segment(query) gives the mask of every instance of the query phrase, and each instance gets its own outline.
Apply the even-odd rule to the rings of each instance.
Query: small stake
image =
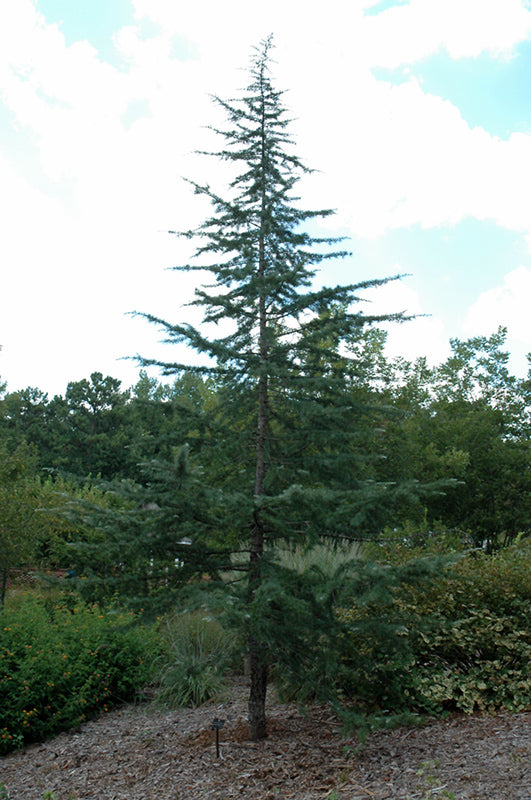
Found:
[[[220,755],[219,742],[219,731],[223,728],[225,724],[225,720],[216,718],[213,719],[211,726],[211,730],[215,730],[216,734],[216,756],[218,759]]]

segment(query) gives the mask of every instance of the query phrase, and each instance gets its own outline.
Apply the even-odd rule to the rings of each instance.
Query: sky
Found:
[[[222,166],[195,151],[217,147],[208,126],[224,124],[211,97],[234,98],[245,87],[252,48],[272,32],[275,41],[273,77],[290,112],[297,155],[316,171],[298,184],[305,208],[334,208],[337,213],[326,221],[325,234],[349,236],[352,256],[323,270],[323,283],[349,283],[399,274],[407,276],[367,295],[366,313],[404,311],[420,318],[389,331],[389,356],[426,357],[432,365],[448,357],[450,339],[489,335],[505,325],[512,372],[525,376],[531,344],[531,7],[527,0],[332,0],[315,6],[281,0],[254,5],[244,0],[201,0],[194,4],[180,0],[0,0],[0,378],[11,392],[32,386],[52,396],[95,371],[121,379],[124,389],[138,380],[134,354],[170,360],[194,358],[160,343],[160,331],[129,312],[146,312],[171,321],[199,321],[185,305],[193,296],[195,275],[170,270],[190,257],[185,244],[167,232],[197,226],[209,211],[183,177],[223,188]]]

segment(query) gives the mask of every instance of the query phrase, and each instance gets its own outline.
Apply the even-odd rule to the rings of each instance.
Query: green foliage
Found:
[[[172,707],[201,705],[216,696],[222,688],[224,675],[228,667],[233,663],[236,650],[236,640],[235,635],[223,628],[218,619],[203,609],[185,612],[166,618],[162,629],[163,647],[162,666],[160,670],[160,690],[158,696],[159,701]]]
[[[230,531],[231,522],[226,512],[222,513],[218,507],[218,493],[203,483],[203,471],[191,462],[188,444],[177,450],[167,459],[160,457],[143,465],[144,479],[142,484],[124,481],[109,485],[116,502],[111,507],[83,501],[73,508],[74,519],[90,533],[68,547],[69,562],[75,568],[77,579],[74,585],[86,600],[107,603],[118,596],[122,603],[153,617],[174,607],[196,591],[206,575],[216,581],[220,568],[230,564],[227,548],[219,540],[222,532]]]
[[[90,475],[111,478],[116,475],[123,475],[127,473],[127,448],[130,438],[127,428],[129,420],[127,402],[129,398],[129,392],[120,390],[120,381],[109,376],[103,377],[102,373],[95,372],[90,375],[90,380],[85,379],[68,384],[64,400],[58,401],[58,415],[61,421],[64,434],[63,443],[64,454],[62,464],[67,465],[70,471],[80,476]]]
[[[413,727],[424,723],[424,718],[414,711],[404,710],[393,710],[385,709],[381,711],[369,711],[365,709],[356,709],[344,704],[333,704],[337,714],[342,723],[344,731],[349,734],[355,731],[356,737],[361,744],[355,748],[353,752],[359,752],[371,732],[382,730],[393,730],[400,727]]]
[[[36,388],[29,387],[22,391],[7,393],[4,397],[0,397],[0,441],[12,452],[22,445],[31,443],[34,450],[34,459],[40,467],[51,464],[56,453],[54,442],[56,432],[51,411],[53,401],[49,400],[47,394]]]
[[[413,583],[399,587],[391,603],[364,608],[356,604],[340,612],[350,629],[344,639],[342,688],[354,703],[354,714],[377,709],[437,713],[449,710],[494,712],[502,707],[516,712],[531,707],[531,542],[523,542],[494,555],[473,551],[459,559],[451,568],[421,590]]]
[[[5,753],[25,742],[42,740],[59,731],[79,724],[94,714],[108,710],[117,703],[131,700],[152,676],[152,663],[158,648],[155,636],[145,629],[131,626],[135,618],[129,613],[103,613],[97,606],[87,606],[70,597],[61,605],[50,598],[40,599],[28,596],[0,613],[0,752]]]
[[[529,466],[530,417],[529,412],[529,381],[522,381],[510,374],[507,367],[509,355],[504,349],[506,330],[501,327],[493,336],[451,341],[452,353],[445,363],[429,369],[424,358],[411,365],[403,360],[395,361],[391,367],[392,375],[384,391],[403,410],[403,416],[386,426],[385,436],[388,444],[388,459],[378,465],[378,476],[398,480],[413,472],[421,481],[453,476],[461,482],[450,491],[427,499],[426,506],[429,524],[439,521],[447,528],[463,529],[469,532],[475,544],[493,550],[512,542],[521,531],[528,532],[531,515],[531,480]]]
[[[524,541],[493,555],[475,551],[456,564],[453,573],[423,597],[410,598],[408,607],[423,620],[412,639],[416,656],[415,683],[412,694],[426,709],[439,710],[456,708],[469,712],[476,710],[489,711],[504,707],[514,711],[529,708],[531,704],[531,632],[529,622],[531,614],[531,542]]]
[[[417,644],[417,662],[413,684],[410,694],[411,699],[430,712],[438,712],[449,709],[456,709],[469,713],[476,711],[491,712],[504,708],[513,711],[529,710],[531,702],[531,631],[527,628],[515,628],[515,619],[472,610],[465,619],[453,620],[442,618],[431,620],[430,630],[419,633],[422,643]]]
[[[346,390],[343,407],[350,416],[342,438],[350,443],[350,474],[375,480],[377,488],[414,477],[426,482],[455,477],[461,485],[425,500],[429,528],[439,521],[443,527],[468,531],[474,542],[496,550],[530,529],[531,508],[529,476],[530,380],[519,380],[508,372],[504,328],[490,336],[451,341],[452,353],[445,363],[431,369],[423,357],[414,362],[385,358],[385,331],[360,325],[346,335],[344,347],[349,359],[324,354],[331,341],[330,331],[313,332],[305,346],[315,374],[318,366],[325,380],[341,364]],[[241,487],[252,473],[251,456],[254,440],[249,431],[253,403],[243,385],[237,390],[220,379],[183,370],[172,384],[163,385],[143,372],[132,391],[121,391],[118,380],[95,373],[88,379],[70,383],[65,396],[50,399],[36,387],[0,395],[0,444],[10,456],[30,441],[34,473],[42,478],[42,467],[52,471],[56,481],[58,471],[140,480],[138,465],[152,457],[168,457],[174,447],[189,443],[192,457],[203,466],[210,482]],[[307,489],[308,476],[322,458],[330,428],[326,417],[314,418],[319,425],[303,447],[303,438],[313,426],[307,395],[293,391],[291,396],[275,392],[271,418],[270,458],[286,472],[286,458],[297,455],[295,481]],[[420,520],[407,506],[393,506],[393,526],[409,517]],[[338,312],[318,311],[330,326],[342,315]],[[39,533],[38,556],[49,557],[48,546]],[[389,521],[378,516],[372,531],[373,536]],[[303,419],[298,411],[297,397],[304,409]]]
[[[93,480],[77,480],[66,478],[59,474],[40,481],[38,492],[39,512],[39,531],[37,545],[37,562],[39,567],[49,567],[72,568],[72,562],[70,551],[70,543],[82,541],[87,542],[100,540],[98,533],[85,524],[78,514],[73,513],[73,509],[81,505],[101,509],[112,509],[121,503],[114,493],[108,491]]]
[[[386,527],[376,541],[364,543],[364,550],[368,558],[381,562],[392,564],[401,564],[414,559],[440,555],[461,554],[473,546],[473,540],[469,532],[461,529],[447,528],[439,522],[428,522],[425,514],[423,519],[415,521],[407,520],[393,528]]]
[[[428,585],[444,566],[440,559],[423,560],[392,567],[354,558],[338,564],[333,572],[329,572],[324,558],[325,572],[309,560],[307,569],[302,572],[286,570],[277,574],[265,585],[259,599],[262,609],[252,609],[260,622],[262,635],[271,635],[271,646],[275,645],[275,679],[282,697],[303,699],[316,698],[337,704],[343,700],[355,697],[360,712],[399,707],[401,700],[400,675],[412,664],[412,654],[405,632],[403,616],[394,610],[395,597],[409,586]]]
[[[35,455],[31,448],[24,444],[20,444],[13,453],[0,444],[0,578],[2,582],[1,595],[1,604],[3,604],[5,583],[10,570],[28,563],[35,551],[38,526],[36,511],[38,504],[38,484],[35,478]]]

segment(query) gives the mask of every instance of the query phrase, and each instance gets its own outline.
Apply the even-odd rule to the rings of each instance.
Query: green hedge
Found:
[[[133,699],[137,691],[150,680],[157,645],[154,633],[144,628],[133,626],[134,619],[131,614],[104,612],[98,607],[71,602],[63,605],[29,596],[20,600],[15,608],[7,607],[0,612],[0,755],[29,742],[43,740],[61,730],[76,726],[92,715],[109,710],[115,704]]]

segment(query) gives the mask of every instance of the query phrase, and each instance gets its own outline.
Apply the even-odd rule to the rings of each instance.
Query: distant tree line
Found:
[[[504,348],[506,331],[500,328],[493,336],[451,341],[452,354],[444,363],[431,368],[424,357],[413,361],[385,357],[385,332],[373,328],[350,343],[357,368],[344,371],[345,386],[367,418],[362,426],[355,421],[363,436],[360,471],[367,479],[385,483],[415,480],[429,485],[448,478],[456,478],[456,485],[425,497],[425,501],[394,508],[393,527],[422,520],[424,532],[434,527],[462,532],[472,544],[494,550],[529,532],[531,516],[531,379],[518,379],[507,369],[508,355]],[[117,379],[97,373],[84,380],[69,383],[64,395],[51,398],[35,387],[0,395],[0,490],[3,496],[0,529],[5,552],[10,518],[15,515],[27,533],[36,527],[26,520],[33,501],[38,506],[36,486],[71,488],[82,479],[96,485],[104,481],[141,479],[141,464],[170,453],[186,442],[190,459],[202,467],[205,483],[238,480],[237,433],[218,429],[221,410],[227,399],[223,382],[188,372],[166,385],[142,371],[136,385],[124,390]],[[366,538],[381,537],[387,520],[379,530],[366,529]],[[227,462],[233,465],[234,475],[227,471]],[[6,499],[16,490],[16,501]]]

